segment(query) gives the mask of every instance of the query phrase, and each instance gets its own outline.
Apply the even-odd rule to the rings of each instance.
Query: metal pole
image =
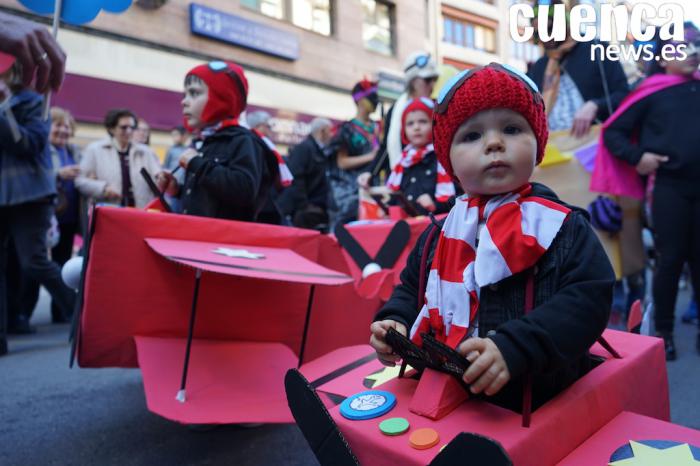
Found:
[[[300,367],[302,363],[306,344],[308,329],[310,321],[310,317],[313,300],[315,289],[315,285],[311,285],[307,307],[306,317],[304,327],[303,334],[299,356],[299,362],[298,367]]]
[[[176,399],[182,403],[186,402],[186,389],[185,391],[191,348],[191,343],[192,343],[198,295],[201,278],[201,269],[196,269],[195,282],[191,311],[185,357],[182,377],[181,381],[180,390],[177,392]]]
[[[52,34],[55,39],[57,38],[59,23],[62,12],[62,0],[55,0],[54,13],[53,21],[52,26]]]
[[[52,24],[52,35],[57,41],[57,37],[60,19],[62,11],[62,0],[55,0],[54,7],[54,14]],[[51,92],[52,91],[48,90],[45,96],[43,110],[43,118],[44,120],[48,119],[51,97]]]

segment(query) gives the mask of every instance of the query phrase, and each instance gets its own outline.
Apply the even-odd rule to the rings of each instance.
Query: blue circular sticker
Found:
[[[392,409],[396,403],[396,397],[391,392],[371,390],[356,394],[344,400],[340,406],[340,412],[343,417],[353,420],[365,420],[375,418],[383,415]]]

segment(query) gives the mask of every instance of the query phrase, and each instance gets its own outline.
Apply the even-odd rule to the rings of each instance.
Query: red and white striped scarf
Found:
[[[571,209],[546,199],[530,195],[532,188],[529,184],[514,192],[489,198],[460,196],[444,222],[438,241],[429,275],[424,299],[425,303],[411,329],[411,338],[418,345],[422,344],[421,333],[433,331],[437,339],[454,348],[467,336],[470,328],[479,325],[475,321],[479,304],[480,289],[533,267],[549,247],[561,228]]]
[[[407,169],[419,163],[430,153],[434,151],[433,143],[421,148],[417,148],[410,144],[403,151],[401,160],[394,167],[387,181],[387,185],[391,190],[396,191],[400,190],[404,172]],[[442,165],[436,160],[437,168],[437,179],[434,197],[439,202],[447,202],[449,198],[455,194],[455,189],[451,179]]]
[[[292,174],[281,155],[277,150],[275,144],[270,139],[257,129],[251,129],[255,134],[260,137],[276,158],[278,165],[280,177],[280,183],[282,187],[287,187],[291,185],[294,178]]]

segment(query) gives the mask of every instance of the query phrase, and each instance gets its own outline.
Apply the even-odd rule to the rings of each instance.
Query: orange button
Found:
[[[440,439],[437,431],[431,428],[420,428],[422,429],[415,430],[410,436],[409,440],[410,444],[413,448],[421,450],[430,448],[438,444]]]

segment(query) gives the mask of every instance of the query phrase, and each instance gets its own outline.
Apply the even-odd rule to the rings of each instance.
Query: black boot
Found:
[[[23,315],[19,315],[9,324],[7,332],[8,334],[21,335],[32,334],[36,332],[36,328],[29,323],[29,318]]]
[[[673,333],[661,333],[656,336],[663,338],[664,342],[665,353],[666,361],[673,361],[677,359],[677,354],[675,344],[673,338]]]
[[[7,342],[6,338],[2,337],[0,339],[0,356],[2,356],[8,353],[8,349]]]
[[[696,340],[696,349],[699,354],[700,354],[700,333],[698,333]]]
[[[51,318],[53,324],[57,324],[66,323],[70,322],[70,318],[65,316],[61,310],[56,304],[52,302],[51,309]]]

